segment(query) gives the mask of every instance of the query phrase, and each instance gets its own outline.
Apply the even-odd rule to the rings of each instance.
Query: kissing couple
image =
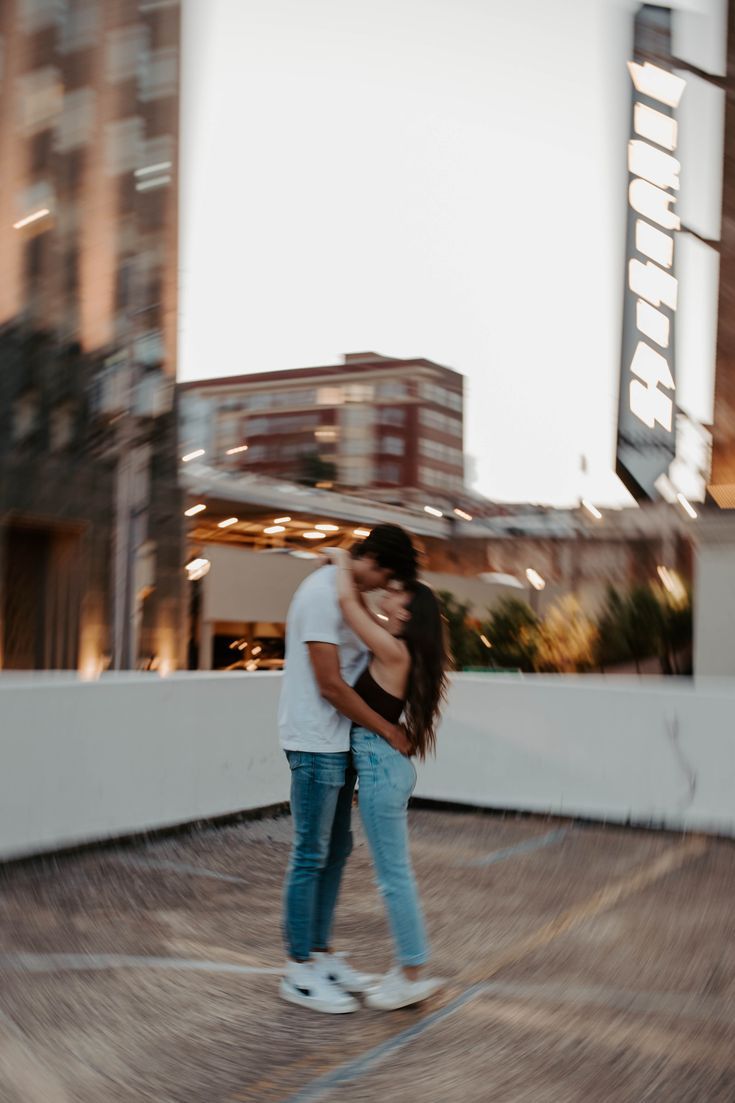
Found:
[[[315,571],[297,589],[289,609],[286,632],[286,659],[278,717],[280,742],[291,771],[290,803],[293,822],[293,842],[283,893],[283,931],[288,960],[279,995],[290,1003],[325,1013],[346,1013],[358,1010],[357,993],[372,1009],[391,1010],[420,1003],[441,987],[441,981],[426,974],[429,947],[409,851],[407,808],[417,780],[413,757],[421,759],[434,750],[439,711],[445,693],[447,660],[441,611],[433,590],[417,579],[417,553],[408,534],[397,525],[381,524],[351,550],[329,549],[331,564]],[[395,951],[395,967],[382,978],[363,974],[332,949],[333,920],[344,867],[352,848],[351,818],[354,790],[359,778],[359,810],[372,857],[377,883],[384,900]],[[369,608],[363,595],[382,589],[377,617]]]

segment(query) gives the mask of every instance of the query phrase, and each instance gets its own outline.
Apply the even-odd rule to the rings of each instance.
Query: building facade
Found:
[[[7,0],[0,9],[0,251],[3,274],[0,289],[0,641],[3,668],[100,669],[153,663],[165,668],[177,665],[182,607],[182,542],[180,494],[177,487],[176,344],[179,8],[177,0]]]
[[[464,379],[459,373],[426,359],[395,359],[372,353],[346,354],[343,364],[196,381],[181,385],[182,449],[187,455],[204,449],[205,463],[296,481],[337,486],[388,501],[403,499],[405,493],[431,501],[459,503],[465,492],[463,439],[464,435]]]

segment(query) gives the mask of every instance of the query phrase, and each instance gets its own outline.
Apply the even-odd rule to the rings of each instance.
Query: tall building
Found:
[[[181,511],[177,485],[176,344],[179,0],[6,0],[0,9],[0,258],[0,606],[2,665],[6,668],[123,668],[148,661],[166,668],[176,665],[182,600]]]
[[[204,449],[203,462],[297,481],[338,486],[355,491],[370,491],[371,497],[400,501],[415,494],[426,499],[457,502],[464,494],[463,414],[463,378],[459,373],[426,359],[396,359],[372,353],[346,354],[343,364],[194,381],[181,385],[182,449],[188,455]]]

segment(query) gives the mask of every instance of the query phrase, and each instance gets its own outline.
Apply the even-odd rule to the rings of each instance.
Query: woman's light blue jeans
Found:
[[[384,898],[398,962],[401,966],[419,966],[430,958],[423,917],[409,851],[407,815],[408,802],[416,783],[416,771],[412,761],[398,752],[379,736],[363,728],[353,726],[351,740],[353,762],[359,778],[359,809],[372,854],[379,889]]]

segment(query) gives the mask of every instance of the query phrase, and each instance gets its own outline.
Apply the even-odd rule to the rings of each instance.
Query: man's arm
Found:
[[[411,746],[403,728],[386,720],[371,708],[342,678],[339,662],[338,649],[334,644],[318,642],[308,642],[310,659],[320,693],[335,709],[354,723],[376,733],[402,754],[410,754]]]

